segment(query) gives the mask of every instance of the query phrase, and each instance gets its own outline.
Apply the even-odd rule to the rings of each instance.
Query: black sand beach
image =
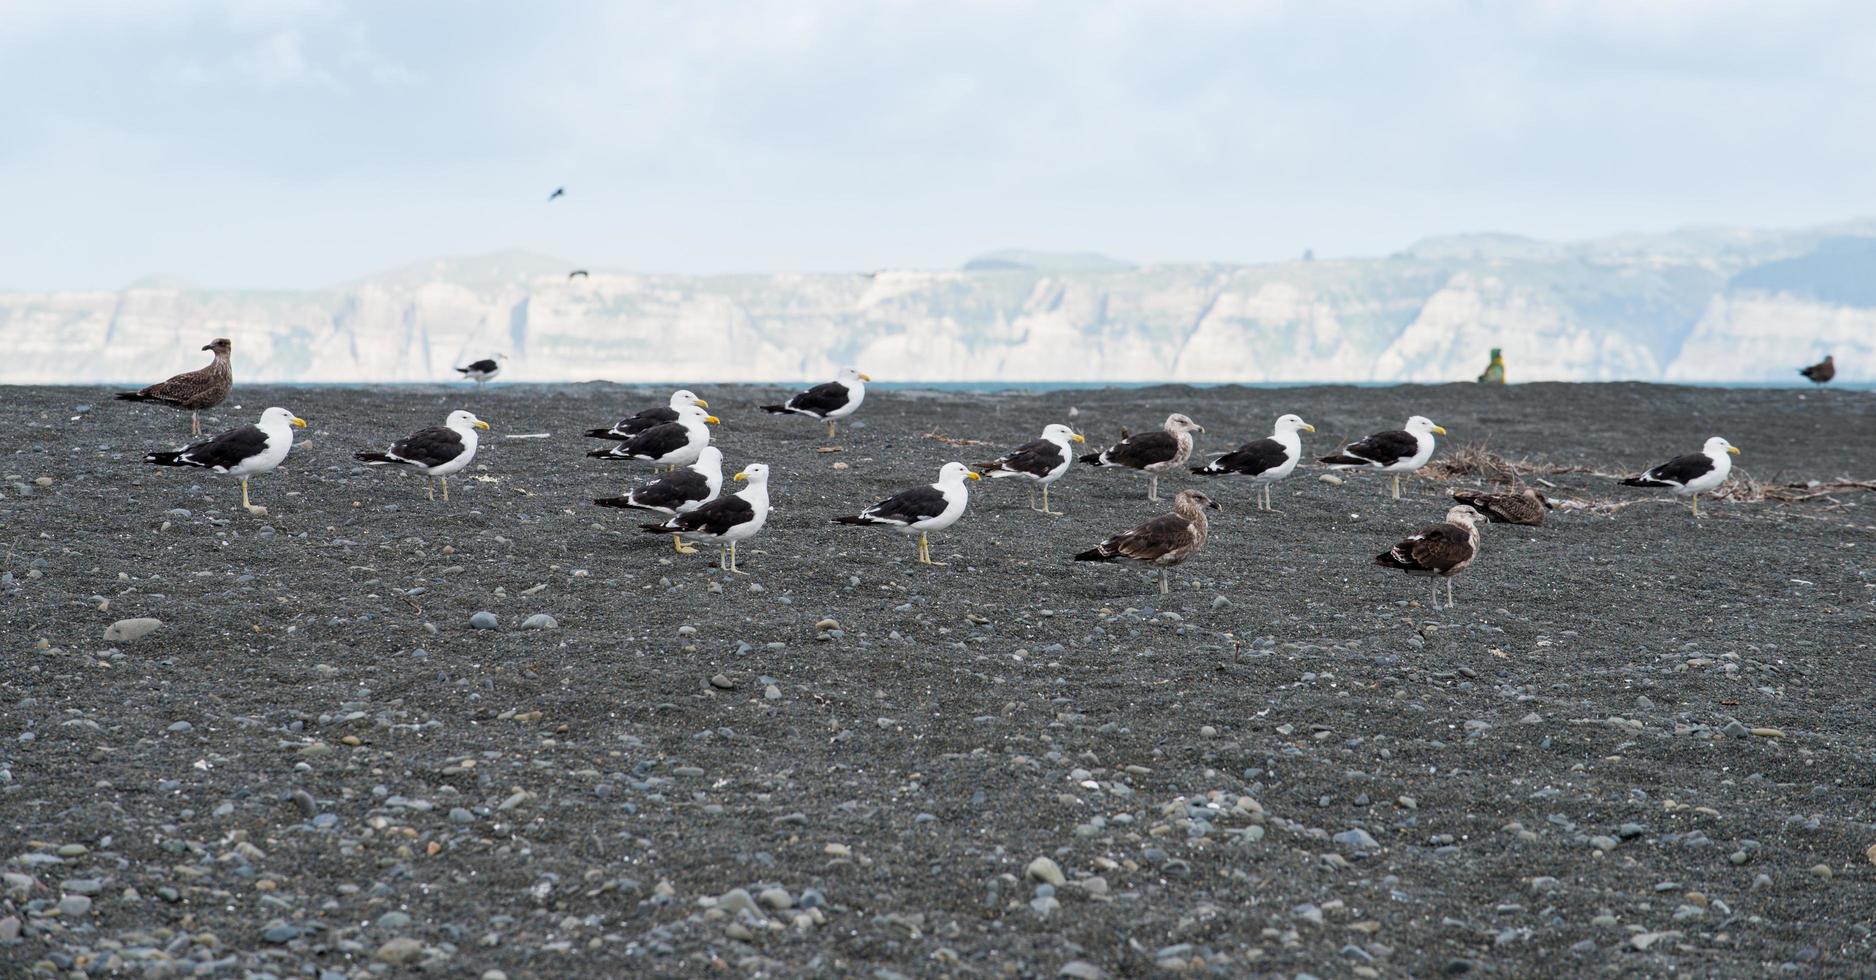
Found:
[[[1199,451],[1226,451],[1292,410],[1316,425],[1309,456],[1420,413],[1496,453],[1631,473],[1722,434],[1743,449],[1735,471],[1768,481],[1876,477],[1876,397],[1866,392],[1567,385],[1085,391],[986,395],[875,391],[829,455],[818,422],[759,414],[773,389],[692,386],[712,403],[729,467],[768,462],[777,511],[733,578],[592,502],[645,474],[585,457],[577,432],[662,400],[661,390],[595,386],[290,390],[245,386],[204,425],[224,428],[279,403],[311,421],[284,469],[253,481],[264,518],[241,513],[233,480],[144,466],[142,453],[185,443],[187,414],[113,403],[102,389],[0,388],[0,513],[7,549],[0,589],[0,974],[353,977],[418,969],[450,977],[775,976],[1508,975],[1850,975],[1870,970],[1876,890],[1876,498],[1855,494],[1800,504],[1704,502],[1701,522],[1665,499],[1610,512],[1559,510],[1544,528],[1486,527],[1481,560],[1456,581],[1457,609],[1422,609],[1430,584],[1371,566],[1374,554],[1445,512],[1447,482],[1415,477],[1399,502],[1371,475],[1331,487],[1306,468],[1276,489],[1277,515],[1254,511],[1251,484],[1204,484],[1227,508],[1166,599],[1149,569],[1075,564],[1069,555],[1162,510],[1133,475],[1080,467],[1055,487],[1059,519],[1032,514],[1018,481],[974,482],[970,514],[932,543],[943,569],[914,566],[912,540],[828,521],[1068,420],[1097,447],[1181,410],[1206,426]],[[422,479],[365,469],[351,459],[463,406],[495,425],[450,505],[424,500]],[[1648,498],[1601,477],[1570,475],[1552,496],[1592,502]],[[114,621],[149,615],[164,625],[131,642],[104,639]],[[995,443],[954,448],[930,433]]]

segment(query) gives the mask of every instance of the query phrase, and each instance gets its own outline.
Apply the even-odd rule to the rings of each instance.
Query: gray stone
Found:
[[[549,630],[558,628],[559,624],[553,616],[543,613],[538,613],[528,617],[522,624],[522,629],[533,630]]]
[[[399,937],[387,941],[376,951],[375,956],[378,960],[395,965],[405,965],[420,959],[425,951],[421,941],[406,937]]]
[[[141,617],[120,620],[113,623],[104,631],[104,641],[120,643],[132,642],[150,634],[163,625],[162,620],[152,617]]]
[[[1359,828],[1355,828],[1337,834],[1332,838],[1335,843],[1360,850],[1380,850],[1380,844],[1367,832]]]
[[[480,630],[493,630],[499,627],[499,618],[491,612],[484,610],[472,614],[469,621],[471,627]]]
[[[94,901],[90,897],[83,895],[67,895],[58,902],[58,910],[62,916],[71,917],[80,917],[89,915]]]
[[[1025,873],[1028,878],[1059,887],[1066,883],[1066,876],[1058,864],[1052,859],[1046,856],[1041,856],[1033,860],[1026,868]]]

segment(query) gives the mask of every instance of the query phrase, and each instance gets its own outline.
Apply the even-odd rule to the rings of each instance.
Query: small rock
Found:
[[[825,618],[815,623],[815,628],[820,631],[827,631],[839,629],[840,625],[836,619],[830,618]]]
[[[1360,850],[1380,850],[1380,844],[1367,832],[1359,828],[1355,828],[1334,835],[1332,839],[1338,844]]]
[[[1319,482],[1333,486],[1339,486],[1344,484],[1344,480],[1340,477],[1332,474],[1322,474],[1318,476]]]
[[[1048,856],[1042,856],[1033,860],[1027,867],[1025,873],[1028,878],[1059,887],[1066,883],[1066,876],[1058,864]]]
[[[1084,960],[1074,960],[1062,966],[1058,971],[1058,976],[1073,978],[1077,980],[1105,980],[1107,973],[1099,966]]]
[[[1833,876],[1833,870],[1827,865],[1821,863],[1813,866],[1809,869],[1812,874],[1822,880],[1829,881]]]
[[[140,617],[116,621],[105,630],[103,639],[108,642],[132,642],[150,634],[163,625],[161,620],[153,617]]]
[[[736,686],[736,682],[724,674],[720,673],[712,676],[708,681],[711,687],[722,690],[733,690]]]
[[[67,895],[59,901],[57,906],[61,916],[77,918],[88,915],[92,909],[93,899],[85,895]]]
[[[495,614],[485,610],[474,613],[470,618],[469,623],[472,628],[480,630],[493,630],[499,627],[499,619]]]
[[[423,944],[418,940],[406,937],[399,937],[387,941],[379,947],[375,955],[378,960],[394,965],[404,965],[414,962],[422,956],[424,951]]]
[[[793,898],[787,890],[777,887],[765,889],[758,894],[757,899],[763,905],[774,910],[784,910],[792,907],[795,903]]]
[[[528,617],[522,624],[522,628],[526,630],[551,630],[559,627],[557,620],[551,615],[544,613],[538,613]]]

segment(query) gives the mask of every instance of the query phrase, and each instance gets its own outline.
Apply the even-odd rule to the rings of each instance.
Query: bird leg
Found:
[[[1455,606],[1452,589],[1452,580],[1450,577],[1446,579],[1447,607],[1449,610]]]
[[[726,572],[729,571],[728,558],[728,548],[726,547],[720,550],[719,559],[719,569]]]
[[[836,422],[831,419],[827,421],[827,438],[830,442],[836,438]]]
[[[685,544],[680,533],[673,532],[674,545],[674,549],[677,553],[686,554],[692,554],[696,553],[698,549],[693,546]]]
[[[1033,510],[1037,510],[1036,501],[1036,491],[1033,485],[1029,489],[1029,507]]]
[[[1400,478],[1399,474],[1392,474],[1392,484],[1391,497],[1396,500],[1400,499]]]
[[[1045,482],[1042,486],[1042,506],[1040,512],[1047,515],[1056,516],[1064,516],[1064,512],[1054,511],[1050,509],[1049,500],[1049,485]]]
[[[192,411],[191,415],[192,423],[192,435],[200,436],[202,430],[199,419],[199,413]]]
[[[449,496],[447,476],[439,477],[442,490],[442,498],[445,503],[449,502]]]
[[[935,566],[945,566],[947,563],[933,561],[930,556],[928,536],[925,532],[921,532],[919,540],[919,562],[925,564]]]
[[[244,510],[252,511],[252,506],[249,497],[249,482],[247,477],[240,477],[240,483],[242,494],[242,506]]]
[[[731,541],[728,548],[729,566],[728,570],[733,574],[742,575],[748,574],[737,569],[736,556],[736,543]]]
[[[1693,518],[1699,519],[1700,515],[1698,505],[1699,494],[1695,493],[1690,496],[1692,511]]]
[[[435,483],[434,479],[430,477],[426,477],[426,483],[427,499],[433,502],[435,499]]]
[[[1148,500],[1157,502],[1160,498],[1157,491],[1158,477],[1158,473],[1153,473],[1149,475],[1150,480],[1149,487]]]
[[[1166,569],[1162,568],[1160,578],[1160,595],[1170,595],[1169,574]]]

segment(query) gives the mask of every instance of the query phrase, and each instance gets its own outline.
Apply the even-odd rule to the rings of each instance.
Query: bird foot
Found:
[[[695,546],[687,544],[676,544],[673,549],[678,553],[683,554],[695,554],[700,550]]]
[[[245,510],[252,515],[258,517],[264,517],[268,515],[268,510],[265,506],[259,505],[250,505],[245,506]]]
[[[1051,516],[1066,516],[1066,512],[1041,508],[1034,508],[1038,513]]]

